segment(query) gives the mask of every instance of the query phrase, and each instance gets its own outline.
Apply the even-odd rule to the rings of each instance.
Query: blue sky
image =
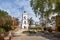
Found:
[[[31,7],[30,8],[30,4],[29,0],[0,0],[0,9],[3,10],[7,11],[9,14],[10,15],[16,17],[17,17],[21,20],[22,19],[22,15],[23,11],[26,11],[28,14],[29,19],[31,17],[33,17],[34,21],[35,19],[35,15]]]

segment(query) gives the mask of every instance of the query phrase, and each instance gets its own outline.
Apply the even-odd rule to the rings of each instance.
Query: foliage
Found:
[[[29,19],[28,20],[29,26],[33,25],[33,21],[32,17]]]
[[[56,3],[56,7],[55,11],[59,13],[60,11],[60,2],[58,2]]]
[[[50,3],[50,0],[31,0],[31,5],[33,10],[34,9],[34,11],[37,16],[37,14],[41,16],[41,19],[42,19],[41,21],[44,20],[44,16],[46,16],[45,19],[48,20],[49,19],[49,14],[51,14],[52,10],[51,6],[49,4],[52,4]],[[43,26],[44,22],[41,23],[41,25]],[[45,22],[45,25],[47,24],[47,21]],[[45,5],[47,5],[45,6]],[[47,8],[46,7],[47,6]],[[46,10],[45,10],[46,9]],[[44,10],[45,10],[45,11]]]
[[[42,14],[42,19],[44,15],[48,16],[50,13],[54,11],[55,12],[60,12],[60,0],[32,0],[30,1],[31,5],[31,6],[34,10],[35,14],[39,13],[38,14],[39,16],[41,12],[42,13],[41,16]],[[44,9],[47,7],[44,7],[45,3],[46,4],[48,5],[48,10],[47,8],[45,12]],[[52,9],[52,4],[54,3],[56,8],[54,9]],[[38,12],[38,8],[39,10],[40,12]]]
[[[34,31],[23,31],[23,33],[25,33],[36,34],[36,32]]]
[[[45,1],[46,3],[46,0],[31,0],[31,5],[33,8],[35,13],[35,15],[39,7],[41,9],[39,10],[42,14],[44,11],[44,5],[43,5]]]
[[[33,30],[41,30],[41,27],[31,27],[28,29]]]
[[[11,16],[9,15],[8,14],[6,11],[0,10],[0,27],[6,31],[9,31],[11,28]]]
[[[20,19],[16,18],[16,26],[20,25],[19,24],[19,20]]]
[[[35,13],[35,14],[41,15],[43,21],[43,16],[46,16],[46,19],[48,19],[48,17],[51,12],[54,12],[54,13],[56,12],[60,14],[60,0],[32,0],[30,2],[31,3],[31,6]],[[44,6],[46,2],[48,6],[48,9],[46,11],[44,11]],[[54,3],[55,4],[55,9],[52,9],[52,4]],[[42,26],[44,23],[42,23]],[[48,23],[46,22],[46,24]],[[38,9],[40,9],[38,10]],[[42,13],[40,14],[40,13]],[[39,11],[39,12],[38,11]],[[59,25],[60,25],[60,24]]]
[[[2,33],[6,31],[2,28],[0,28],[0,33]]]
[[[49,14],[48,15],[53,11],[54,11],[54,12],[60,10],[60,4],[59,6],[60,2],[59,0],[31,0],[30,2],[32,7],[34,10],[34,11],[36,15],[38,11],[38,7],[40,10],[39,10],[42,14],[41,15],[45,14],[45,15]],[[44,13],[44,9],[45,7],[44,6],[47,2],[48,8]],[[55,5],[56,9],[53,10],[52,8],[52,6],[53,2],[56,6]],[[38,14],[40,14],[39,12]]]

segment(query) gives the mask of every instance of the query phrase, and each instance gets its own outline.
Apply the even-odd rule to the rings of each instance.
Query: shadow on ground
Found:
[[[36,32],[35,34],[31,33],[33,34],[30,33],[26,35],[29,36],[40,36],[50,40],[60,40],[60,38],[57,37],[53,34],[55,33],[50,33],[44,32],[38,31],[40,32]]]

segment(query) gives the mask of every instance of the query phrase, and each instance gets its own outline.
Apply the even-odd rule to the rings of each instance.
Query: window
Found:
[[[26,24],[26,21],[24,21],[24,24]]]
[[[24,16],[24,19],[26,19],[26,16]]]
[[[24,26],[24,29],[26,29],[26,26]]]

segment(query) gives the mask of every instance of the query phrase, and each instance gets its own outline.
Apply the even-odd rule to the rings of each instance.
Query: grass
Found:
[[[38,26],[29,28],[31,30],[41,30],[41,27],[36,27]]]
[[[4,33],[6,31],[2,28],[0,28],[0,33]]]
[[[23,31],[23,33],[25,33],[36,34],[36,32],[34,31]]]

